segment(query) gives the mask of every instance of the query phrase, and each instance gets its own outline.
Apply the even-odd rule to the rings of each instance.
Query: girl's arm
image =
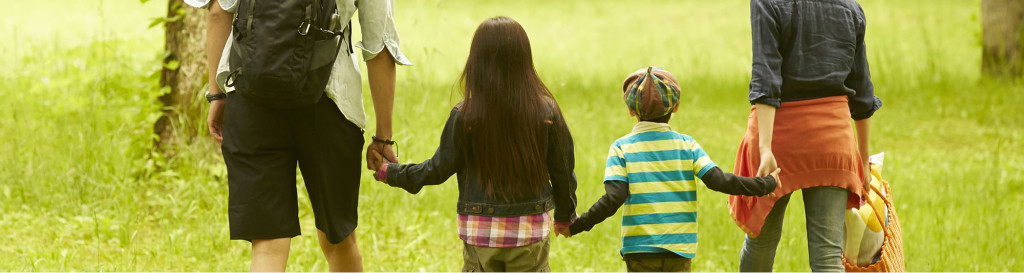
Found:
[[[456,149],[457,124],[458,109],[453,109],[442,133],[439,147],[432,158],[417,164],[409,164],[387,163],[381,167],[386,176],[385,183],[395,187],[400,187],[413,194],[417,193],[426,185],[437,185],[442,183],[462,168],[464,160],[461,153]]]
[[[573,170],[575,165],[573,140],[563,117],[559,116],[557,121],[553,123],[553,127],[549,127],[548,156],[547,160],[549,174],[552,185],[552,192],[555,205],[555,221],[560,223],[565,226],[574,221],[576,216],[575,211],[577,203],[577,198],[575,193],[577,186],[577,181]]]

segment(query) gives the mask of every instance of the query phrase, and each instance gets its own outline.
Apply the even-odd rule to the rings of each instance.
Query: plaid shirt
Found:
[[[513,217],[493,217],[459,214],[458,225],[459,238],[468,244],[477,246],[505,248],[523,246],[537,242],[550,235],[553,222],[550,211],[539,214]],[[567,226],[567,224],[559,223],[560,225]]]

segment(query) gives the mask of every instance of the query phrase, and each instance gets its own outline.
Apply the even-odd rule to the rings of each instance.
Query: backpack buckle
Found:
[[[311,27],[311,26],[312,25],[307,22],[302,22],[299,26],[297,31],[300,35],[304,36],[308,34]]]

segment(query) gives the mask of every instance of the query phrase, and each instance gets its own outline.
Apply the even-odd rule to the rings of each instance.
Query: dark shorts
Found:
[[[690,272],[690,259],[688,258],[677,256],[671,256],[667,258],[638,258],[640,259],[630,258],[626,258],[626,270],[630,272]]]
[[[666,258],[653,258],[625,259],[628,272],[691,272],[691,259],[679,256],[674,257]]]
[[[301,169],[314,214],[316,227],[325,233],[330,242],[339,243],[356,228],[358,199],[363,140],[362,130],[345,118],[334,102],[325,95],[316,105],[307,108],[282,110],[269,108],[255,104],[236,94],[228,96],[224,117],[224,136],[222,150],[228,172],[229,192],[229,215],[231,239],[242,240],[287,238],[300,235],[296,186],[296,164]]]

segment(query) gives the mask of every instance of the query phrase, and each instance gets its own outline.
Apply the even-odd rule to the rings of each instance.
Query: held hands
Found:
[[[556,225],[555,228],[556,236],[561,236],[567,238],[571,237],[572,235],[570,231],[569,227]]]
[[[394,151],[392,145],[376,142],[371,142],[367,149],[366,160],[368,169],[375,171],[377,171],[380,166],[389,162],[399,163],[398,157]]]
[[[778,168],[769,175],[771,176],[775,179],[776,183],[775,189],[773,191],[764,197],[773,198],[774,198],[778,196],[775,192],[781,191],[783,185],[781,180],[780,179],[778,174],[781,172],[781,168]]]
[[[773,153],[769,150],[762,151],[760,164],[756,176],[761,177],[771,175],[776,181],[776,190],[764,197],[774,198],[778,196],[775,192],[781,192],[782,183],[778,176],[781,169],[779,168]]]
[[[579,215],[574,212],[569,222],[561,222],[555,221],[554,226],[554,230],[556,234],[556,238],[559,235],[563,237],[568,238],[572,236],[570,229],[570,227],[575,221],[579,219]]]

